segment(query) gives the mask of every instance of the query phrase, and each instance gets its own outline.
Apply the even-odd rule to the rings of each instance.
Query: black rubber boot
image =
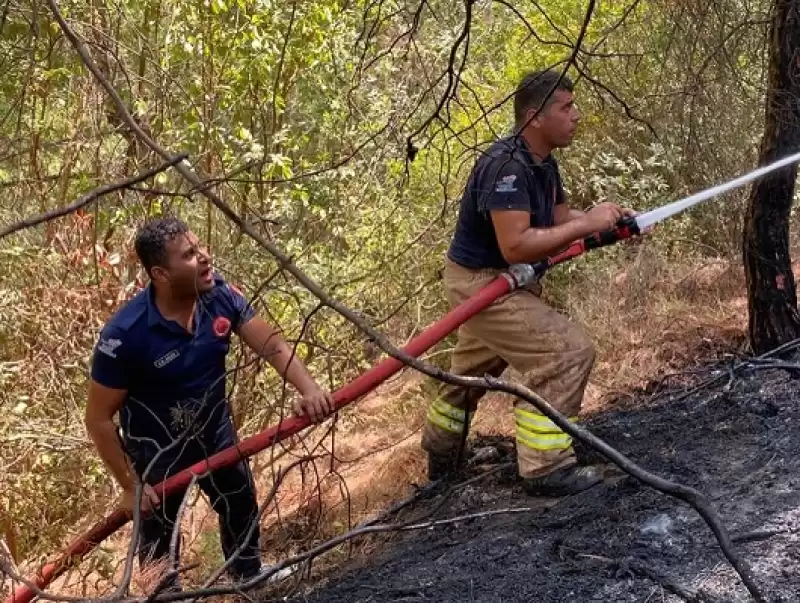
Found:
[[[569,467],[556,470],[546,475],[534,478],[523,478],[523,487],[529,495],[538,496],[550,496],[557,497],[575,494],[590,488],[602,482],[602,474],[596,467],[574,465]]]

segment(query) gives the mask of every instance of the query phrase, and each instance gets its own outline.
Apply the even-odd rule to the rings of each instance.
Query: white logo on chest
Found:
[[[180,356],[180,352],[177,350],[173,350],[158,359],[154,362],[154,366],[159,369],[162,368]]]

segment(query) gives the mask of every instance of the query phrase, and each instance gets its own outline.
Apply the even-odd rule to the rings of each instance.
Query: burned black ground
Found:
[[[433,515],[434,520],[496,509],[532,507],[530,512],[487,517],[397,535],[369,560],[359,559],[293,600],[334,603],[393,601],[481,602],[652,601],[751,601],[748,593],[721,553],[709,528],[692,508],[611,469],[606,484],[582,494],[547,503],[524,496],[512,470],[502,471],[456,490]],[[697,488],[707,495],[736,541],[735,548],[751,566],[759,585],[772,601],[800,601],[800,380],[790,371],[743,368],[730,380],[724,370],[718,382],[688,395],[685,389],[676,389],[664,396],[645,391],[586,421],[591,430],[641,466],[668,479]],[[435,498],[418,503],[395,520],[408,521],[426,516],[441,501]],[[478,437],[477,448],[494,445],[503,457],[508,448]]]

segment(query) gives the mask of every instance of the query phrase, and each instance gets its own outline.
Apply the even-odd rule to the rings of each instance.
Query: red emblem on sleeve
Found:
[[[231,325],[230,320],[222,316],[217,316],[213,322],[212,327],[214,334],[218,337],[225,337],[230,331]]]

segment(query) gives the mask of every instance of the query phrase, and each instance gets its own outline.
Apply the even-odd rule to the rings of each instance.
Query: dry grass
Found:
[[[425,482],[424,458],[419,446],[420,431],[427,405],[421,390],[422,379],[410,374],[394,380],[346,411],[343,423],[347,424],[347,414],[357,413],[362,420],[348,428],[337,429],[334,439],[328,438],[326,449],[334,453],[314,462],[314,468],[306,467],[304,473],[296,472],[286,480],[265,523],[263,545],[272,550],[296,549],[304,543],[324,540],[372,516],[375,512],[408,495],[412,483]],[[265,490],[270,480],[264,480],[261,490]]]
[[[695,262],[668,263],[645,247],[641,247],[627,269],[614,275],[592,274],[586,283],[574,286],[568,309],[571,315],[586,326],[597,347],[598,358],[587,393],[585,409],[596,410],[615,398],[667,373],[680,370],[734,348],[741,349],[746,343],[747,305],[743,269],[724,260],[708,260]],[[578,296],[577,290],[592,290],[592,295]]]

